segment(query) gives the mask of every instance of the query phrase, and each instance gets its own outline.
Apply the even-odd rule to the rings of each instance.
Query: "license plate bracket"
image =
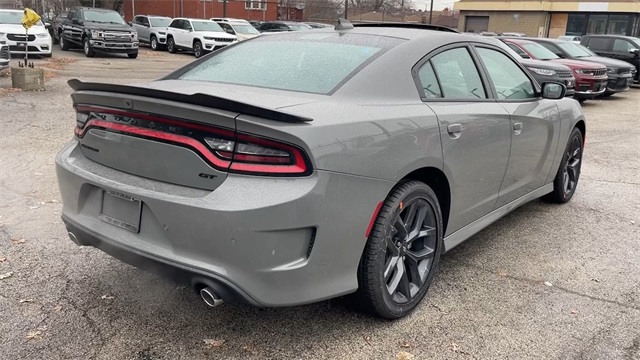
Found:
[[[140,232],[140,226],[142,206],[141,200],[132,197],[128,195],[113,191],[107,190],[101,190],[101,201],[99,219],[110,224],[135,233]]]

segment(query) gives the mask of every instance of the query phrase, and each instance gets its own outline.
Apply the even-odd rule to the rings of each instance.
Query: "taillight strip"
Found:
[[[224,129],[217,127],[213,128],[209,126],[186,121],[175,120],[163,117],[159,117],[145,113],[133,111],[128,111],[96,106],[76,105],[75,107],[78,112],[90,112],[117,115],[162,123],[170,125],[174,125],[186,128],[202,131],[209,133],[213,133],[229,137],[235,137],[234,131]]]
[[[173,142],[186,145],[196,150],[212,164],[216,167],[223,169],[229,169],[230,161],[226,161],[219,158],[212,154],[210,150],[202,143],[192,138],[180,135],[168,133],[160,131],[132,126],[123,124],[119,124],[96,119],[92,119],[87,122],[84,128],[80,130],[76,127],[76,134],[81,138],[83,137],[87,130],[97,127],[113,130],[120,132],[133,134],[145,137],[150,138]]]

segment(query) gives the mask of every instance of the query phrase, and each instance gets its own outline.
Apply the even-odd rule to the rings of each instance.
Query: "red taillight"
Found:
[[[77,137],[82,138],[88,130],[94,127],[172,143],[190,148],[196,152],[214,167],[222,170],[246,174],[265,175],[295,176],[308,175],[311,170],[308,159],[304,152],[295,146],[273,140],[220,128],[152,115],[130,111],[100,107],[78,105],[76,109],[76,127],[74,131]]]

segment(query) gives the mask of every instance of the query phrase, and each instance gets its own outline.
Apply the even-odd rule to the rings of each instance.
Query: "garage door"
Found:
[[[489,18],[488,16],[466,16],[465,25],[465,31],[468,32],[480,33],[480,32],[488,30]]]

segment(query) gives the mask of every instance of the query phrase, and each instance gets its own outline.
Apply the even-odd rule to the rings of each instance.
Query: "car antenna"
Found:
[[[354,29],[354,27],[350,21],[346,19],[342,18],[338,18],[335,25],[334,30],[347,30]]]

